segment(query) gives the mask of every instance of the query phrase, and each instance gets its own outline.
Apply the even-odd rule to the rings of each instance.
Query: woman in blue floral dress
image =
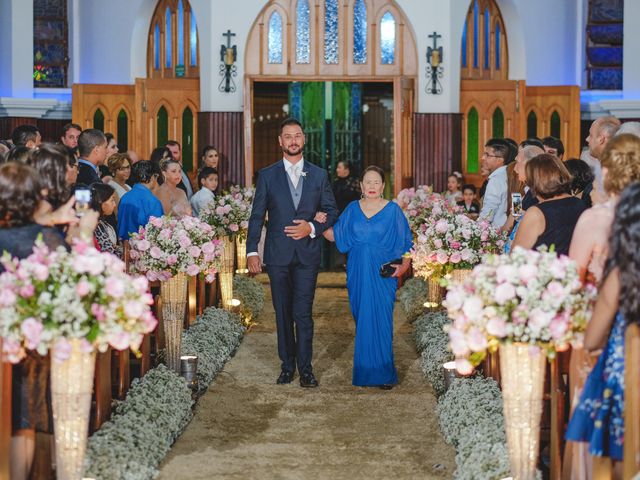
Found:
[[[567,440],[589,443],[589,453],[595,456],[609,457],[614,461],[616,478],[621,478],[624,436],[624,338],[626,323],[640,320],[640,200],[640,184],[636,183],[628,187],[621,195],[616,211],[610,239],[609,255],[604,278],[594,310],[585,335],[584,348],[592,352],[603,350],[596,365],[588,377],[578,405],[570,421],[567,432]]]

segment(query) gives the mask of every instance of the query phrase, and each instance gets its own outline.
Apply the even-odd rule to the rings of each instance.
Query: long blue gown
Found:
[[[395,203],[390,202],[371,218],[367,218],[363,212],[358,201],[353,201],[348,205],[334,226],[334,236],[338,250],[343,253],[348,253],[347,266],[347,286],[352,314],[355,320],[356,330],[352,384],[358,386],[397,385],[398,379],[394,363],[393,348],[393,313],[397,283],[397,278],[383,278],[380,274],[380,265],[400,257],[412,248],[412,234],[407,221],[401,209]]]

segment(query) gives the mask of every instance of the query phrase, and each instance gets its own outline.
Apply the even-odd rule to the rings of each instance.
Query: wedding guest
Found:
[[[198,175],[198,182],[201,187],[199,191],[192,196],[190,202],[194,216],[199,216],[201,210],[215,200],[215,191],[218,185],[218,172],[213,168],[204,166],[200,171]]]
[[[162,204],[163,208],[164,214],[179,217],[188,216],[192,214],[192,210],[185,191],[177,187],[182,180],[182,169],[180,163],[173,159],[165,160],[161,164],[163,182],[156,191],[156,195]]]
[[[161,166],[163,162],[169,159],[173,159],[171,151],[166,147],[156,147],[152,152],[150,157],[150,161],[157,167],[158,171],[161,171]],[[158,179],[158,185],[162,185],[164,179],[162,175]]]
[[[38,128],[33,125],[20,125],[13,130],[12,135],[12,142],[15,147],[24,146],[30,149],[38,147],[42,142],[41,134]]]
[[[169,140],[165,146],[171,151],[172,157],[180,166],[181,180],[177,187],[184,191],[186,195],[188,200],[193,196],[193,188],[190,181],[189,177],[183,167],[183,163],[182,152],[180,143],[174,140]]]
[[[120,200],[132,187],[127,184],[127,180],[131,177],[131,164],[130,160],[126,154],[117,153],[108,157],[108,167],[113,179],[106,183],[111,186],[115,191],[117,195],[117,204]]]
[[[80,157],[79,162],[79,173],[77,182],[89,186],[93,183],[102,181],[99,174],[99,167],[105,162],[107,154],[107,141],[105,136],[100,130],[94,129],[86,129],[80,135],[78,141],[78,145]]]
[[[11,149],[8,153],[6,157],[6,162],[27,163],[27,160],[32,149],[25,146],[16,146]]]
[[[219,155],[218,151],[213,145],[208,145],[203,148],[201,159],[202,161],[202,167],[206,166],[212,168],[217,169],[219,164]]]
[[[465,184],[462,189],[462,200],[458,201],[457,205],[464,208],[465,213],[469,216],[473,218],[477,218],[477,216],[480,212],[480,207],[476,199],[476,194],[477,190],[475,185],[471,184]]]
[[[604,192],[600,161],[607,143],[617,132],[622,123],[614,116],[604,116],[596,119],[590,127],[589,134],[586,140],[588,146],[588,150],[585,154],[585,159],[581,154],[581,159],[586,160],[594,170],[595,177],[595,181],[592,194],[594,203],[601,203],[607,200]]]
[[[482,208],[480,216],[487,219],[494,227],[499,228],[503,226],[507,219],[507,178],[505,160],[509,152],[509,146],[502,139],[490,139],[486,144],[482,156],[482,167],[489,173],[487,186],[484,195]]]
[[[66,179],[66,184],[70,189],[76,184],[78,175],[78,164],[77,160],[74,155],[68,154],[68,161]]]
[[[99,166],[100,175],[104,183],[108,183],[112,180],[111,173],[108,167],[108,162],[110,157],[115,154],[119,152],[117,142],[114,135],[111,133],[105,133],[105,137],[107,141],[107,151],[106,155],[105,160],[102,165]]]
[[[332,184],[332,188],[338,209],[340,213],[346,208],[349,203],[360,198],[361,193],[358,179],[352,175],[352,167],[350,163],[346,161],[339,161],[336,166],[336,178]]]
[[[621,124],[620,128],[615,133],[614,137],[625,133],[632,134],[640,138],[640,122],[636,121],[628,121]]]
[[[595,176],[592,169],[590,167],[585,161],[578,159],[572,158],[564,161],[564,163],[573,178],[571,189],[572,195],[582,200],[585,205],[585,208],[591,208],[592,206],[591,193]]]
[[[132,176],[136,179],[136,183],[133,188],[122,197],[118,206],[118,214],[117,218],[118,228],[118,235],[120,239],[128,240],[131,233],[137,233],[140,226],[144,226],[148,223],[150,216],[162,217],[164,213],[162,204],[151,191],[157,187],[157,180],[161,173],[157,166],[150,161],[139,161],[132,167]]]
[[[571,187],[572,177],[564,165],[557,157],[547,154],[541,154],[528,161],[525,167],[527,183],[539,203],[529,208],[524,215],[513,242],[512,248],[519,246],[529,249],[536,249],[541,246],[554,247],[557,254],[567,254],[574,229],[580,215],[585,209],[583,202],[578,198],[571,196]]]
[[[449,175],[447,179],[447,190],[444,195],[444,197],[448,204],[453,206],[457,204],[462,198],[462,173],[455,171]]]
[[[63,126],[62,132],[62,136],[60,138],[60,142],[67,147],[72,149],[77,148],[78,142],[78,138],[83,130],[80,125],[72,123],[68,123]]]
[[[27,163],[35,169],[41,177],[41,181],[46,192],[45,199],[51,206],[54,210],[58,208],[68,200],[71,194],[67,177],[70,163],[74,160],[69,154],[67,148],[58,144],[43,144],[35,149],[31,150],[27,159]]]
[[[384,389],[391,389],[398,381],[393,352],[393,314],[398,277],[402,276],[410,267],[410,258],[407,254],[412,246],[413,237],[406,218],[398,205],[383,198],[385,179],[383,170],[376,166],[370,166],[362,173],[361,180],[362,199],[350,203],[333,227],[322,233],[328,240],[335,241],[340,252],[347,253],[347,286],[351,308],[356,324],[356,330],[352,384],[358,386],[377,386]],[[399,258],[403,259],[393,266],[394,272],[390,277],[380,276],[381,265]]]
[[[547,136],[542,139],[543,147],[546,153],[550,154],[555,156],[562,161],[564,160],[564,155],[565,151],[563,142],[559,139],[555,137],[551,136]]]
[[[117,237],[116,230],[107,219],[112,216],[116,208],[116,193],[114,188],[108,184],[100,183],[96,183],[91,186],[91,208],[99,213],[100,217],[94,233],[98,246],[101,251],[111,253],[123,259],[123,251],[122,246],[119,242]]]
[[[609,457],[614,463],[614,477],[621,480],[624,438],[624,395],[625,343],[624,338],[626,323],[637,322],[640,317],[638,298],[640,291],[639,277],[640,225],[638,221],[640,214],[640,184],[634,183],[622,192],[615,212],[604,278],[592,316],[585,333],[584,348],[589,352],[603,351],[587,379],[578,404],[568,425],[566,439],[578,442],[588,442],[590,454],[597,457]]]

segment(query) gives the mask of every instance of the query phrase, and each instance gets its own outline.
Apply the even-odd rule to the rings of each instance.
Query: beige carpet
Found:
[[[314,370],[321,386],[317,389],[301,389],[297,375],[293,384],[282,386],[274,384],[280,370],[276,347],[274,316],[266,283],[267,303],[259,322],[246,336],[239,350],[197,405],[194,419],[173,447],[162,466],[160,478],[168,480],[229,478],[234,479],[410,479],[451,478],[455,468],[453,448],[445,444],[439,431],[435,411],[436,400],[431,389],[423,378],[411,336],[411,326],[406,323],[401,312],[396,307],[394,351],[401,384],[390,391],[353,387],[350,380],[354,330],[345,287],[335,288],[345,282],[344,274],[321,274],[315,300]]]

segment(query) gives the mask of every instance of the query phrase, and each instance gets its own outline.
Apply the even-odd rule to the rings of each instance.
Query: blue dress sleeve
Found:
[[[407,220],[402,210],[397,205],[393,204],[394,214],[394,228],[389,230],[394,230],[394,241],[393,250],[396,258],[401,256],[409,251],[413,246],[413,236]]]
[[[351,249],[353,245],[353,234],[351,226],[352,224],[351,220],[354,202],[351,202],[340,216],[334,225],[333,224],[334,237],[337,249],[342,253],[348,253]]]

